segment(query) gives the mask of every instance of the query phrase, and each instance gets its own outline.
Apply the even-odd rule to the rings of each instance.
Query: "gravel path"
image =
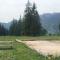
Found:
[[[16,41],[21,42],[25,44],[32,49],[36,50],[37,52],[46,56],[47,55],[60,56],[60,41],[22,41],[18,40]]]

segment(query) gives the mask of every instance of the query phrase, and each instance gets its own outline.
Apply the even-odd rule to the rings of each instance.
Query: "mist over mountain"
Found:
[[[1,23],[5,28],[9,30],[9,28],[11,24],[11,22],[7,22],[9,23]]]
[[[51,34],[59,33],[59,29],[60,19],[60,13],[45,13],[47,14],[40,15],[41,19],[42,26],[46,29],[47,29],[48,33],[53,33]]]
[[[49,32],[47,33],[56,34],[54,33],[59,33],[59,29],[60,19],[60,13],[45,13],[47,14],[40,15],[42,26]],[[2,23],[0,24],[4,25],[5,28],[9,29],[9,28],[11,24],[11,22],[7,23]]]

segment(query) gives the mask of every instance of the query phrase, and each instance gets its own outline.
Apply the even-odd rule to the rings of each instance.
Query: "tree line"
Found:
[[[0,35],[14,35],[18,36],[22,35],[29,36],[35,36],[46,35],[47,34],[47,30],[43,28],[41,23],[41,19],[36,8],[36,4],[34,2],[33,5],[28,1],[26,5],[26,8],[25,9],[23,18],[20,17],[19,20],[13,19],[13,20],[9,29],[8,31],[4,26],[0,24]]]

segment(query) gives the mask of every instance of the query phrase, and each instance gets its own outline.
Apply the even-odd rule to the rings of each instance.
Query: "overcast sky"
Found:
[[[24,14],[22,13],[24,12],[25,6],[27,2],[27,0],[0,0],[0,22],[8,22],[12,20],[14,18],[19,19],[19,16]],[[60,0],[30,0],[31,3],[35,2],[37,7],[37,9],[39,13],[40,14],[49,13],[60,12]]]

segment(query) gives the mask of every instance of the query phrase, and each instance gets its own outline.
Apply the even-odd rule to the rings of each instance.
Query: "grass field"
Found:
[[[0,36],[0,42],[1,40],[4,41],[13,41],[17,39],[22,40],[60,40],[60,36],[39,36],[35,37],[27,36]]]
[[[47,36],[33,37],[21,36],[22,37],[18,36],[0,36],[0,41],[14,41],[14,49],[8,50],[0,50],[0,60],[50,60],[46,57],[41,55],[34,50],[31,49],[24,44],[23,43],[19,43],[15,41],[16,39],[23,40],[60,40],[60,36]],[[60,60],[60,57],[56,58],[53,60]]]

